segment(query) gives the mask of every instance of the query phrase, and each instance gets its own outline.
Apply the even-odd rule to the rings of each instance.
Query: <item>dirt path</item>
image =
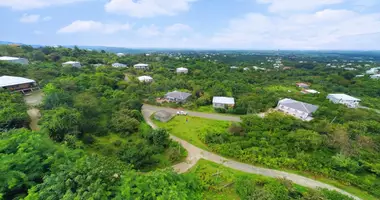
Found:
[[[30,128],[34,131],[39,131],[40,129],[38,125],[38,122],[41,116],[40,111],[35,107],[41,104],[43,99],[43,95],[44,95],[40,89],[39,91],[35,91],[29,95],[28,96],[24,96],[25,103],[31,107],[27,112],[31,120],[30,124]]]
[[[282,171],[258,167],[228,159],[218,155],[201,149],[181,139],[174,136],[171,136],[172,139],[180,143],[188,152],[188,156],[185,162],[177,164],[173,166],[174,170],[180,173],[183,173],[187,171],[196,164],[199,159],[202,158],[216,163],[221,164],[227,167],[245,172],[250,173],[276,178],[285,178],[295,183],[306,187],[313,188],[325,188],[330,190],[334,190],[351,197],[357,200],[361,199],[340,189],[335,187],[312,179],[298,175]],[[149,125],[154,129],[159,128],[151,121],[150,116],[155,112],[161,110],[170,111],[175,109],[155,107],[156,106],[143,105],[142,111],[144,118]],[[200,117],[203,115],[191,115],[189,111],[189,115],[194,116]],[[229,118],[224,118],[225,116],[222,118],[218,118],[221,120],[225,119],[228,121]],[[220,115],[214,115],[213,113],[213,117],[217,117]]]
[[[39,131],[40,129],[38,125],[38,122],[40,118],[41,117],[40,112],[38,109],[34,108],[30,109],[27,112],[30,117],[31,121],[30,124],[30,128],[34,131]]]

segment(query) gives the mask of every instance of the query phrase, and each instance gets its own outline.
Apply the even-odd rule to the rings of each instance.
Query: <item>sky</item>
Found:
[[[380,50],[380,0],[0,0],[0,22],[3,26],[0,30],[0,41],[8,41],[29,44],[52,45],[73,45],[106,46],[134,48],[174,48],[197,49],[246,49],[263,50],[272,49],[339,50]]]

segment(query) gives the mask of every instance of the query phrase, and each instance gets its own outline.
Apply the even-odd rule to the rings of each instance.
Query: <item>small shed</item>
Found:
[[[167,122],[171,120],[173,116],[172,114],[166,111],[161,110],[161,111],[156,112],[154,116],[155,119],[160,121],[163,122]]]
[[[183,73],[181,74],[187,74],[188,73],[188,69],[186,68],[180,67],[182,68],[178,68],[177,67],[176,72],[179,74]]]

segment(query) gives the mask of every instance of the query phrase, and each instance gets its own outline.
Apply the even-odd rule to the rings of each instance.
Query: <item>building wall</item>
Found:
[[[31,83],[26,83],[28,84],[23,84],[12,86],[6,87],[4,87],[10,91],[14,91],[27,89],[31,88],[35,86],[35,84]]]
[[[309,117],[310,117],[312,116],[308,113],[298,110],[296,110],[292,108],[290,108],[286,106],[279,104],[277,108],[278,109],[284,112],[285,113],[293,116],[300,119],[305,119]]]
[[[217,103],[213,103],[213,107],[216,108],[225,108],[226,106],[229,107],[234,107],[234,105],[232,104],[227,104]]]

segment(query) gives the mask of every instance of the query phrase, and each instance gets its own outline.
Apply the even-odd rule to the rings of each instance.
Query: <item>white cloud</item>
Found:
[[[41,8],[58,5],[61,5],[73,3],[85,1],[88,1],[86,0],[0,0],[0,7],[9,7],[15,10],[25,10]]]
[[[367,35],[372,34],[380,33],[380,14],[363,14],[347,10],[337,10],[328,9],[310,14],[295,14],[288,16],[268,16],[256,13],[250,13],[241,18],[231,20],[227,28],[214,35],[211,40],[214,45],[222,45],[225,47],[235,47],[252,48],[256,49],[265,48],[306,49],[334,49],[339,48],[339,44],[346,46],[353,43],[350,38],[358,39]],[[364,46],[353,46],[354,49],[360,48],[364,48]]]
[[[25,23],[35,23],[39,21],[40,17],[40,15],[33,15],[25,14],[20,18],[20,22]]]
[[[111,13],[120,14],[125,14],[134,17],[141,18],[158,16],[163,15],[172,16],[177,14],[181,12],[185,12],[189,10],[191,3],[198,0],[110,0],[105,6],[106,11]]]
[[[269,7],[269,11],[274,13],[278,12],[291,11],[305,11],[312,10],[325,6],[337,4],[344,2],[346,0],[255,0],[259,3],[266,4],[270,4]]]
[[[67,33],[88,32],[99,32],[109,34],[121,31],[125,31],[130,30],[131,26],[129,24],[109,23],[104,23],[96,21],[84,21],[78,20],[73,22],[69,25],[64,27],[59,30],[58,29],[58,33]]]
[[[53,18],[49,16],[44,17],[42,20],[45,21],[49,21]]]

